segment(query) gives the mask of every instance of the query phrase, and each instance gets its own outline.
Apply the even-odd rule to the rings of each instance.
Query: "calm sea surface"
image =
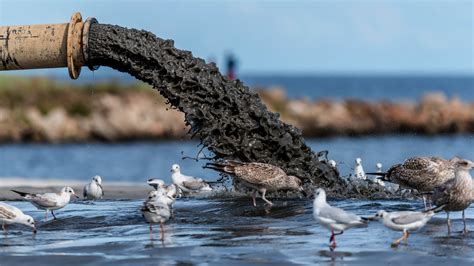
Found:
[[[262,87],[279,86],[285,88],[288,97],[293,98],[307,98],[312,99],[321,98],[344,99],[350,98],[368,100],[368,101],[387,100],[397,101],[404,100],[419,100],[425,94],[431,92],[441,92],[450,98],[456,96],[467,102],[474,101],[474,77],[470,76],[383,76],[339,76],[247,76],[241,77],[245,84],[254,87],[264,86]]]
[[[180,160],[184,156],[190,156],[195,157],[200,148],[197,142],[189,141],[168,141],[164,142],[138,142],[114,144],[95,143],[89,144],[62,144],[58,145],[44,144],[14,144],[0,145],[0,176],[34,178],[42,178],[88,180],[92,175],[100,174],[105,180],[141,182],[152,176],[162,178],[169,181],[169,171],[172,163],[178,163],[182,166],[183,172],[212,180],[219,177],[215,172],[200,168],[206,162],[197,162],[193,160]],[[433,155],[449,158],[455,156],[465,157],[474,159],[474,135],[452,136],[438,136],[432,137],[403,135],[405,136],[390,136],[378,137],[310,139],[307,142],[314,151],[329,150],[329,157],[339,163],[342,174],[347,174],[354,163],[355,158],[361,157],[366,171],[374,171],[376,162],[380,162],[386,167],[402,161],[409,156]]]

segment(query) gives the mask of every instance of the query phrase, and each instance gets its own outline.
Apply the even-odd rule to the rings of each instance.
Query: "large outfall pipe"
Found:
[[[68,67],[70,78],[77,79],[80,73],[81,68],[87,60],[87,53],[88,35],[91,24],[97,22],[94,18],[90,18],[83,22],[80,13],[75,13],[71,18],[70,23],[15,26],[0,26],[0,70],[15,70],[45,68],[57,68]]]
[[[320,160],[305,143],[300,130],[279,120],[279,115],[268,111],[257,94],[237,80],[232,81],[221,75],[215,64],[208,64],[203,60],[192,56],[191,52],[176,49],[172,40],[162,40],[150,32],[97,23],[96,19],[88,19],[84,24],[79,13],[75,13],[69,24],[18,26],[0,26],[0,49],[1,61],[0,70],[64,67],[68,67],[71,78],[76,79],[79,75],[81,66],[108,66],[122,72],[126,72],[138,79],[150,84],[166,98],[172,106],[185,113],[185,121],[191,128],[190,133],[192,137],[199,138],[202,144],[215,155],[214,159],[235,159],[243,161],[257,161],[278,165],[289,174],[300,177],[307,185],[325,187],[331,196],[348,197],[370,197],[376,192],[384,194],[379,187],[349,184],[340,178],[337,170],[330,167],[324,160]],[[380,197],[388,197],[387,192]]]

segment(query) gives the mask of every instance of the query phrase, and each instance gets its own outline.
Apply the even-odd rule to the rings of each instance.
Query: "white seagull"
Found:
[[[171,205],[175,203],[176,199],[181,197],[181,191],[177,185],[176,184],[166,185],[164,181],[160,179],[156,178],[151,178],[146,182],[156,190],[164,190],[166,195],[171,201],[170,207]]]
[[[363,220],[363,218],[352,213],[347,212],[339,208],[333,207],[329,205],[326,201],[326,194],[324,189],[318,188],[315,193],[314,205],[313,214],[315,218],[322,226],[331,231],[331,236],[329,240],[331,250],[336,249],[336,240],[335,236],[342,234],[346,230],[353,227],[360,227],[365,226],[367,222]],[[336,234],[335,231],[340,231]]]
[[[190,176],[184,175],[180,172],[180,166],[177,164],[173,164],[171,170],[172,174],[171,178],[174,184],[178,186],[184,193],[197,192],[207,191],[211,191],[212,189],[209,184],[204,181],[203,179]]]
[[[396,231],[403,231],[403,236],[395,241],[390,245],[393,247],[397,247],[404,238],[407,241],[410,231],[418,230],[419,229],[426,225],[426,224],[431,218],[435,214],[433,211],[421,212],[407,211],[391,212],[387,212],[381,209],[372,219],[378,220],[382,219],[384,226]]]
[[[11,191],[18,194],[28,201],[29,201],[36,207],[41,210],[45,210],[45,221],[47,221],[48,210],[49,212],[50,210],[55,220],[56,218],[53,211],[60,209],[64,207],[69,203],[71,195],[73,195],[77,198],[79,198],[71,187],[63,187],[59,193],[47,193],[39,194],[29,193],[12,190]]]
[[[7,234],[7,232],[6,225],[16,223],[25,225],[30,227],[33,229],[33,233],[36,234],[36,228],[34,219],[30,216],[29,215],[25,215],[21,210],[11,205],[4,203],[0,202],[0,223],[2,223],[2,228],[5,234]]]
[[[366,180],[366,175],[363,168],[362,163],[362,162],[361,158],[356,158],[355,162],[354,175],[357,178],[361,179]]]
[[[104,193],[102,185],[102,181],[101,176],[97,175],[92,178],[91,182],[86,185],[83,190],[83,195],[84,199],[91,200],[103,199]]]
[[[150,239],[153,239],[153,224],[160,224],[161,240],[164,241],[164,228],[163,224],[170,218],[171,214],[171,210],[167,202],[167,197],[162,189],[155,191],[151,191],[148,195],[148,197],[143,204],[141,208],[141,211],[145,220],[149,223],[150,235]]]

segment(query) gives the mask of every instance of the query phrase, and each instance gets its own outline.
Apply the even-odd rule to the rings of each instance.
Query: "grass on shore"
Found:
[[[51,79],[39,77],[25,77],[5,75],[0,75],[0,107],[16,110],[22,109],[26,107],[36,107],[44,116],[55,108],[62,107],[72,116],[79,116],[86,117],[93,111],[92,100],[95,96],[107,94],[110,95],[125,96],[131,93],[141,93],[148,94],[152,97],[156,98],[158,102],[164,102],[164,100],[156,91],[152,90],[150,85],[140,82],[125,85],[115,81],[92,84],[75,84],[68,82],[59,82]]]

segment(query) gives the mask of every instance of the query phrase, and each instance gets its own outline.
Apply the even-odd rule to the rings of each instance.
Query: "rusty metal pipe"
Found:
[[[87,56],[86,51],[87,47],[90,24],[98,22],[93,18],[88,18],[84,23],[80,13],[74,13],[71,19],[70,23],[58,24],[49,24],[14,26],[0,26],[0,71],[7,70],[33,69],[42,68],[55,68],[68,67],[70,77],[73,79],[78,79],[81,68],[87,61]]]

